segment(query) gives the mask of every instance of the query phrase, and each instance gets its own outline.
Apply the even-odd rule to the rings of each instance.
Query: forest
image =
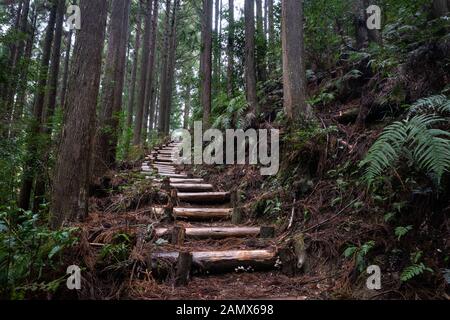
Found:
[[[206,300],[229,299],[345,300],[450,300],[450,0],[1,0],[0,5],[0,300]],[[199,143],[197,128],[209,129]],[[179,156],[190,157],[192,150],[193,163],[179,161]]]

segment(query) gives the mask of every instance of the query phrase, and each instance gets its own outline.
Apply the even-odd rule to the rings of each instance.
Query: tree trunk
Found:
[[[219,92],[220,88],[220,53],[221,55],[220,29],[221,5],[221,0],[215,0],[214,19],[214,78],[214,82],[215,86],[214,87],[215,92]]]
[[[47,99],[47,107],[45,115],[45,121],[47,124],[47,131],[50,135],[52,131],[52,126],[49,122],[54,115],[56,104],[57,92],[59,73],[60,64],[61,46],[63,26],[64,19],[65,5],[65,0],[57,0],[57,14],[52,57],[50,68],[49,81],[48,85],[49,89]]]
[[[133,118],[133,113],[135,109],[136,86],[137,74],[139,59],[139,53],[141,45],[141,33],[142,31],[141,16],[139,12],[137,20],[137,25],[135,39],[133,62],[132,72],[131,79],[130,92],[128,105],[127,120],[127,128],[132,128]]]
[[[257,70],[257,78],[259,82],[265,82],[267,79],[266,64],[265,59],[266,61],[266,43],[264,35],[263,11],[262,0],[256,0],[257,23],[256,34],[257,44],[256,48],[257,56],[256,62]]]
[[[37,10],[35,5],[33,5],[32,21],[31,25],[26,25],[26,31],[28,35],[25,47],[25,53],[24,58],[26,62],[23,69],[19,79],[17,98],[14,109],[13,123],[17,123],[21,119],[23,114],[23,110],[26,103],[27,87],[27,83],[29,70],[34,43],[36,35],[37,25]],[[16,134],[16,130],[14,130],[14,134]]]
[[[255,117],[259,111],[258,101],[257,96],[256,77],[255,64],[255,30],[254,7],[254,0],[245,0],[245,11],[244,9],[245,17],[245,76],[246,88],[247,102],[250,108],[250,111]]]
[[[274,0],[267,0],[268,2],[267,6],[268,8],[268,18],[267,16],[268,24],[268,35],[269,49],[270,55],[268,67],[269,69],[269,74],[271,74],[272,75],[276,68],[276,65],[275,60],[273,57],[273,52],[275,44],[275,37],[274,16]]]
[[[175,83],[174,82],[175,70],[176,60],[177,38],[177,27],[178,13],[177,15],[180,0],[175,0],[173,10],[171,22],[170,42],[169,46],[168,67],[167,72],[168,76],[167,99],[167,110],[164,129],[164,133],[166,136],[169,135],[170,127],[170,116],[172,112],[172,104],[174,88]]]
[[[159,118],[158,131],[160,135],[164,134],[167,109],[168,99],[167,95],[168,77],[167,71],[168,65],[168,53],[170,44],[170,15],[171,1],[167,0],[166,2],[164,26],[163,41],[161,56],[160,75],[160,86],[159,113]]]
[[[103,176],[107,170],[111,169],[115,165],[116,148],[118,137],[119,112],[121,108],[125,66],[126,41],[128,32],[128,28],[130,0],[113,0],[109,29],[108,40],[108,50],[105,65],[105,74],[103,82],[102,105],[99,122],[99,126],[97,134],[94,158],[95,163],[94,168],[94,176],[99,177]]]
[[[6,115],[9,121],[5,123],[12,124],[11,122],[14,118],[13,114],[14,98],[20,78],[20,74],[24,71],[20,69],[20,64],[27,41],[25,39],[29,37],[29,33],[26,38],[18,41],[12,45],[10,55],[10,63],[8,67],[10,74],[10,79],[6,86],[4,94],[5,95],[6,111]],[[20,2],[16,15],[16,19],[14,25],[14,29],[23,34],[27,34],[28,24],[28,18],[30,6],[30,0],[27,0]]]
[[[200,92],[200,100],[203,111],[203,124],[204,128],[209,128],[210,124],[211,106],[211,91],[212,69],[212,31],[213,1],[203,0],[203,4],[201,32],[201,47],[200,70],[201,83]]]
[[[19,197],[19,207],[24,210],[28,210],[30,206],[30,197],[32,192],[34,179],[38,165],[37,159],[40,154],[37,140],[43,128],[45,95],[47,86],[48,70],[52,46],[57,10],[57,6],[55,2],[51,8],[48,25],[45,33],[45,37],[43,45],[43,50],[39,74],[39,79],[37,85],[33,115],[33,119],[30,125],[28,133],[29,136],[27,148],[27,154],[24,166],[24,170],[22,180],[22,184]]]
[[[287,116],[291,121],[304,120],[308,119],[312,117],[312,111],[310,107],[306,102],[306,79],[304,55],[303,24],[303,1],[293,0],[283,0],[282,5],[282,37],[283,59],[283,76],[284,98],[284,106]]]
[[[105,33],[107,10],[107,1],[101,0],[80,0],[80,6],[83,16],[81,29],[77,33],[70,78],[68,86],[67,99],[60,147],[54,175],[51,212],[51,224],[53,228],[58,228],[66,221],[84,219],[88,213],[88,191],[90,176],[90,156],[92,149],[95,127],[96,107],[99,88],[102,60],[102,55]]]
[[[146,94],[145,105],[145,111],[143,126],[143,136],[145,140],[147,136],[147,131],[148,121],[150,121],[150,127],[152,119],[150,115],[152,110],[151,111],[151,106],[153,98],[154,91],[155,67],[155,59],[157,39],[158,28],[158,10],[159,8],[157,0],[154,4],[152,16],[151,42],[150,47],[148,68],[147,77],[148,77],[147,82]]]
[[[146,92],[145,92],[147,81],[148,61],[150,49],[151,22],[152,18],[151,12],[152,8],[152,1],[158,1],[156,0],[147,0],[144,10],[144,16],[145,24],[143,41],[143,45],[141,65],[140,74],[138,102],[137,107],[136,118],[135,122],[133,144],[136,146],[140,146],[141,144],[144,110],[145,106],[145,102]]]
[[[65,0],[56,0],[57,9],[57,13],[56,17],[55,30],[50,68],[49,73],[49,78],[47,92],[46,110],[44,111],[43,124],[43,130],[46,148],[42,150],[43,154],[41,161],[42,164],[38,170],[34,196],[33,211],[38,212],[40,205],[44,203],[44,197],[46,188],[47,172],[47,165],[49,161],[50,151],[52,149],[51,136],[53,128],[53,118],[56,106],[56,102],[58,81],[60,62],[61,45],[65,6]]]
[[[188,129],[189,123],[189,117],[191,105],[191,83],[189,82],[186,86],[185,92],[185,96],[184,103],[185,101],[183,120],[183,127],[184,129]]]
[[[227,69],[227,94],[229,99],[233,98],[234,90],[234,76],[233,78],[234,70],[234,0],[229,0],[229,20],[228,33],[227,54],[227,58],[228,62]]]
[[[60,94],[60,106],[63,110],[65,106],[65,105],[67,89],[67,85],[69,73],[70,60],[71,46],[72,42],[73,30],[70,30],[67,35],[67,38],[65,56],[64,69],[63,73],[62,86]]]

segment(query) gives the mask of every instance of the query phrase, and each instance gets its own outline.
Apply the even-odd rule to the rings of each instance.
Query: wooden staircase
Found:
[[[162,147],[154,149],[147,157],[142,166],[142,173],[165,188],[169,189],[171,196],[168,206],[164,208],[154,208],[154,212],[162,217],[168,214],[172,223],[158,226],[154,230],[154,237],[167,239],[171,244],[170,248],[176,248],[177,251],[155,252],[150,255],[152,267],[158,268],[163,264],[169,264],[175,271],[175,284],[180,285],[185,285],[193,271],[200,273],[246,271],[253,270],[274,269],[277,258],[277,250],[265,240],[274,237],[274,228],[263,226],[243,226],[240,212],[238,196],[236,192],[224,192],[214,191],[215,187],[211,184],[205,183],[204,179],[193,177],[178,169],[174,161],[174,154],[179,151],[180,144],[173,142]],[[221,250],[216,247],[212,250],[190,250],[189,247],[196,247],[196,241],[207,239],[218,240],[228,238],[254,239],[260,238],[267,248],[255,250],[250,248],[230,250]]]

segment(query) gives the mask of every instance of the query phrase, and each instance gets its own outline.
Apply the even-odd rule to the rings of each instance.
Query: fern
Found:
[[[434,115],[417,115],[402,121],[395,122],[386,128],[371,148],[365,158],[359,165],[365,169],[363,179],[369,186],[374,182],[375,178],[379,176],[388,168],[395,167],[402,157],[406,157],[412,165],[425,172],[434,174],[439,185],[442,176],[450,167],[450,133],[446,131],[432,128],[438,124],[445,122],[445,119]]]
[[[431,272],[432,274],[433,270],[427,267],[422,263],[418,263],[420,264],[414,264],[404,269],[401,275],[400,279],[402,282],[406,282],[412,279],[413,278],[418,276],[422,274],[426,271]]]
[[[421,99],[412,105],[409,111],[409,117],[416,114],[429,113],[440,113],[444,114],[446,113],[450,113],[450,100],[444,95],[435,95],[425,98]]]

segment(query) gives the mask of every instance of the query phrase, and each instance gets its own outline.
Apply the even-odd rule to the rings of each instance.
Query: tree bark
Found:
[[[257,24],[256,32],[257,38],[256,36],[257,42],[256,50],[257,56],[256,62],[257,70],[257,78],[259,82],[264,82],[267,80],[266,61],[265,63],[266,57],[266,43],[264,35],[264,31],[263,12],[262,0],[256,0]]]
[[[90,156],[92,149],[94,135],[97,99],[99,88],[102,60],[102,55],[105,33],[107,10],[107,2],[103,0],[80,0],[80,6],[83,16],[81,29],[77,33],[76,42],[73,55],[73,61],[67,95],[67,107],[64,111],[64,121],[60,147],[55,170],[53,185],[51,213],[51,224],[53,228],[58,228],[66,221],[80,220],[86,217],[88,213],[88,200],[90,173]]]
[[[255,30],[254,7],[254,0],[245,0],[245,11],[244,9],[245,17],[245,75],[247,102],[250,108],[250,112],[256,116],[259,111],[256,82],[255,59]]]
[[[287,116],[291,121],[306,120],[312,118],[312,111],[310,107],[306,102],[306,77],[304,55],[303,22],[303,1],[295,0],[282,0],[282,36],[283,58],[283,76],[284,98],[284,106]]]
[[[153,99],[154,92],[155,66],[155,57],[156,51],[157,37],[158,29],[157,31],[158,23],[158,11],[159,7],[158,5],[158,1],[155,1],[154,4],[152,16],[151,42],[150,46],[149,59],[147,78],[148,76],[147,83],[145,104],[146,111],[144,116],[143,129],[143,136],[145,140],[147,137],[147,127],[150,120],[150,127],[152,120],[151,111],[152,113],[151,106]]]
[[[201,40],[200,76],[201,80],[200,93],[200,100],[203,111],[203,124],[204,128],[209,128],[210,124],[211,108],[211,92],[212,70],[212,29],[213,1],[208,0],[203,0]]]
[[[141,63],[139,87],[140,88],[138,98],[136,117],[134,132],[133,145],[137,146],[141,146],[144,110],[145,106],[145,100],[146,92],[145,92],[147,81],[148,61],[150,49],[151,21],[152,15],[151,16],[152,5],[153,1],[158,1],[156,0],[147,0],[144,10],[144,16],[145,24],[143,42],[142,58]]]
[[[234,33],[234,0],[229,0],[229,10],[228,33],[227,54],[227,58],[228,62],[227,69],[227,94],[229,99],[233,98],[234,90]]]
[[[276,68],[276,65],[275,60],[272,55],[275,44],[275,37],[274,16],[274,0],[267,0],[268,2],[267,6],[268,8],[268,18],[267,16],[268,24],[268,39],[270,56],[268,65],[269,73],[270,74],[272,75]]]
[[[14,109],[13,123],[17,123],[21,119],[23,114],[23,110],[26,103],[27,87],[27,83],[31,59],[37,27],[37,10],[35,5],[33,5],[32,21],[30,26],[27,22],[26,31],[28,35],[26,42],[25,49],[25,53],[24,57],[26,62],[23,69],[19,79],[18,87],[17,98]],[[14,135],[16,134],[16,130],[14,130]]]
[[[170,40],[168,62],[168,68],[167,72],[168,76],[167,99],[167,110],[164,129],[165,136],[169,135],[170,127],[170,122],[172,110],[172,104],[174,88],[175,82],[174,84],[175,70],[176,61],[177,39],[177,29],[178,11],[180,0],[174,0],[173,13],[172,12],[171,27]]]
[[[130,0],[113,0],[108,37],[108,49],[105,67],[105,74],[103,82],[102,104],[96,141],[94,159],[95,163],[94,168],[94,173],[95,177],[100,177],[104,175],[106,171],[114,167],[116,158],[116,149],[118,138],[119,115],[122,104],[122,97],[125,68],[125,59],[129,20]]]
[[[139,59],[139,53],[141,45],[141,34],[142,30],[141,17],[140,13],[138,14],[137,23],[134,50],[133,63],[131,79],[130,92],[128,105],[127,120],[127,128],[132,128],[133,120],[133,113],[135,109],[136,86],[137,74]]]
[[[34,196],[33,211],[38,212],[40,205],[44,203],[44,199],[46,187],[47,173],[47,165],[49,161],[50,151],[52,149],[51,136],[53,129],[53,117],[55,112],[58,82],[60,62],[61,45],[65,6],[65,0],[58,0],[55,1],[57,8],[54,37],[48,84],[46,89],[47,93],[46,110],[45,108],[43,119],[43,130],[46,148],[42,150],[43,154],[41,158],[41,163],[45,165],[39,166],[35,188]]]
[[[33,119],[28,130],[29,140],[28,138],[27,155],[25,160],[24,169],[22,180],[22,184],[19,196],[19,207],[24,210],[28,210],[30,207],[30,199],[33,187],[36,171],[38,164],[37,160],[39,155],[38,141],[36,141],[43,128],[45,94],[47,86],[48,72],[56,18],[57,10],[57,6],[55,2],[51,7],[49,21],[46,29],[40,68],[39,75],[39,79],[37,85],[33,115]]]
[[[184,103],[185,101],[183,120],[183,127],[184,129],[188,129],[189,123],[189,117],[191,106],[191,84],[190,82],[186,85],[185,92],[185,96]]]
[[[220,56],[221,52],[220,29],[221,6],[221,0],[215,0],[214,19],[214,77],[215,89],[214,87],[215,92],[218,92],[220,88]]]
[[[65,107],[66,95],[67,91],[67,87],[69,72],[70,61],[71,47],[73,34],[73,30],[70,30],[67,35],[67,38],[65,56],[64,69],[63,73],[62,86],[60,94],[60,106],[63,110]]]

